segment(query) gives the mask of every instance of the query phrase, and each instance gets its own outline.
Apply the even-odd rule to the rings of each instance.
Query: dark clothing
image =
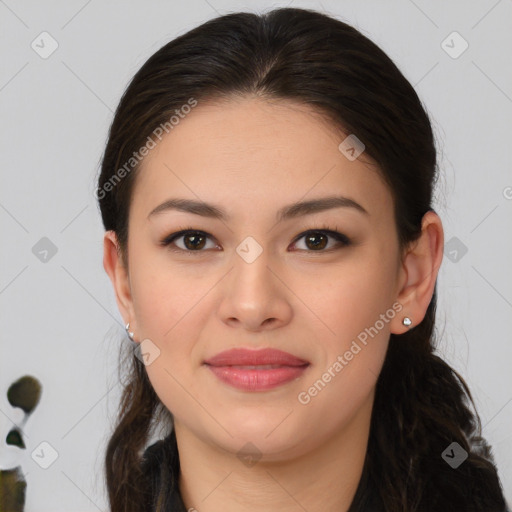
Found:
[[[187,512],[179,491],[178,483],[180,467],[176,438],[173,431],[168,437],[155,443],[144,451],[142,469],[149,481],[148,504],[147,512],[156,512],[159,490],[163,491],[161,499],[162,507],[160,512]],[[364,473],[351,506],[349,512],[386,512],[382,501]],[[484,512],[512,512],[506,505],[497,508],[483,508],[473,501],[472,505],[478,508],[467,507],[459,508],[454,503],[447,503],[448,508],[443,507],[442,503],[443,497],[438,493],[432,492],[438,496],[432,499],[436,504],[433,509],[437,512],[441,510],[449,512],[465,512],[469,510],[476,510]],[[432,482],[432,489],[436,489],[436,484]],[[496,496],[494,503],[501,501]],[[423,512],[430,512],[430,510],[419,509]],[[159,488],[163,482],[164,488]],[[440,490],[443,485],[439,485]]]

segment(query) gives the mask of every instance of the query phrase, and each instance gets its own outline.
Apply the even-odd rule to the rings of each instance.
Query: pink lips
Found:
[[[301,376],[305,369],[309,366],[309,362],[282,351],[268,348],[259,350],[239,349],[233,349],[220,353],[204,362],[207,367],[222,381],[236,388],[249,391],[267,390],[286,383]]]

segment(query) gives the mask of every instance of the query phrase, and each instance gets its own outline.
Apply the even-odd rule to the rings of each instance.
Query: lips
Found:
[[[241,349],[233,349],[222,352],[204,362],[211,366],[228,366],[251,367],[271,366],[278,367],[284,366],[293,367],[308,365],[308,361],[299,358],[289,353],[279,350],[270,348],[257,350]]]
[[[251,350],[247,349],[233,349],[219,354],[203,362],[207,368],[223,383],[240,390],[253,392],[269,390],[278,387],[301,377],[311,363],[286,352],[274,349]]]

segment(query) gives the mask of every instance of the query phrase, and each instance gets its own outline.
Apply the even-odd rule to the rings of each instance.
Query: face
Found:
[[[368,419],[377,377],[382,367],[393,322],[398,319],[396,300],[401,283],[400,258],[391,193],[379,176],[378,169],[364,153],[351,161],[337,148],[345,137],[309,108],[291,103],[249,98],[214,104],[199,104],[145,159],[137,177],[129,218],[129,284],[131,305],[130,326],[137,340],[150,339],[154,360],[145,368],[157,395],[174,416],[176,428],[185,429],[204,441],[234,453],[250,441],[270,460],[299,455],[351,427],[363,411]],[[233,348],[282,350],[307,363],[299,369],[282,366],[268,379],[287,377],[284,382],[247,389],[235,384],[249,374],[247,369],[214,370],[203,363],[219,353]],[[222,218],[196,208],[194,212],[162,207],[154,214],[149,213],[170,199],[183,199],[213,204]],[[291,204],[337,197],[346,198],[330,207],[288,208]],[[167,246],[162,243],[184,229],[191,232],[176,236]],[[235,380],[226,383],[223,374]]]

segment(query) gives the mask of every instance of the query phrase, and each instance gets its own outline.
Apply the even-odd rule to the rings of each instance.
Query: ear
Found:
[[[396,315],[391,323],[391,333],[396,334],[401,334],[421,323],[424,318],[433,295],[439,268],[443,259],[444,235],[442,223],[438,215],[433,211],[427,211],[422,220],[422,232],[420,238],[411,244],[402,260],[399,282],[399,292],[396,300],[402,305],[402,310]],[[409,328],[402,324],[403,317],[408,317],[412,320],[412,324]]]
[[[129,277],[120,250],[115,231],[110,230],[105,233],[104,238],[104,245],[103,266],[111,281],[113,286],[119,311],[123,317],[125,324],[130,322],[130,331],[136,332],[135,317],[131,294]]]

